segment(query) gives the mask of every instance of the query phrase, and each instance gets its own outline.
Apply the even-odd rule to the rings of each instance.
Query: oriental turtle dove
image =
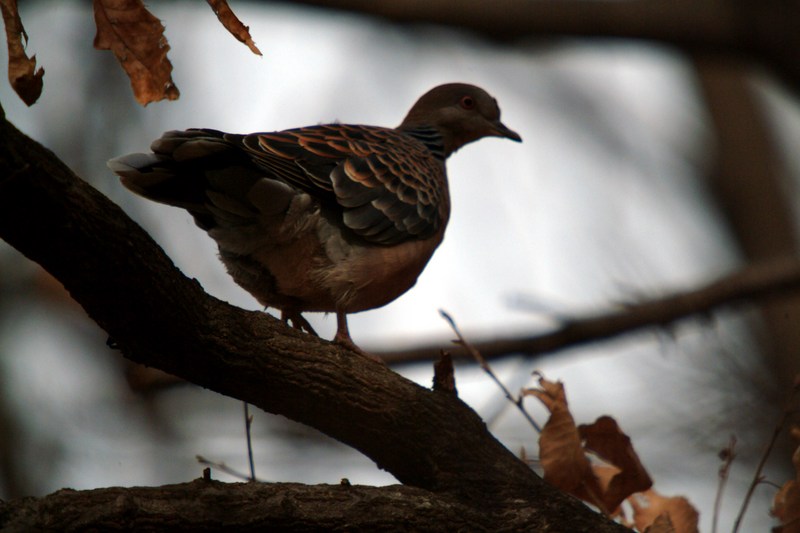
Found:
[[[487,136],[502,137],[521,142],[521,137],[502,123],[496,100],[480,88],[462,82],[436,86],[417,101],[397,128],[341,124],[319,125],[268,133],[232,134],[204,128],[167,132],[151,145],[152,154],[130,154],[109,161],[109,165],[128,189],[149,199],[188,210],[198,226],[217,242],[221,259],[233,279],[264,305],[280,310],[285,321],[312,332],[301,312],[336,312],[338,329],[334,340],[353,348],[345,315],[386,305],[410,289],[442,240],[451,208],[444,160],[463,145]]]

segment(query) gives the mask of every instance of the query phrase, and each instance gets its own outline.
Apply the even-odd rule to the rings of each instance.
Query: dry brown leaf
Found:
[[[537,397],[552,413],[543,428],[539,438],[539,459],[544,472],[544,479],[558,488],[599,507],[606,513],[607,509],[602,506],[601,488],[581,445],[581,440],[573,418],[568,408],[563,383],[546,381],[543,377],[538,381],[542,389],[525,389],[523,395]]]
[[[584,442],[585,449],[592,451],[604,460],[618,468],[619,472],[610,480],[603,496],[604,505],[610,510],[615,509],[631,494],[649,489],[652,485],[652,481],[633,448],[630,438],[622,432],[614,419],[608,416],[602,416],[590,425],[581,425],[578,429],[580,435]]]
[[[777,493],[774,498],[772,513],[775,517],[779,519],[782,525],[778,530],[782,533],[796,533],[800,532],[800,484],[794,480],[790,480],[785,483]]]
[[[222,24],[237,40],[247,45],[254,54],[261,56],[262,54],[255,44],[249,32],[249,27],[244,25],[233,12],[229,6],[226,0],[206,0]]]
[[[677,533],[670,519],[669,514],[665,513],[661,513],[655,520],[643,533]]]
[[[666,497],[650,489],[627,498],[634,510],[634,524],[639,531],[646,531],[649,526],[654,525],[659,516],[666,513],[676,533],[698,533],[699,512],[683,497]]]
[[[622,471],[615,466],[608,464],[592,462],[592,468],[600,486],[601,490],[601,494],[605,495],[612,479]],[[613,519],[620,518],[623,524],[626,524],[628,521],[622,506],[619,505],[614,508],[608,508],[608,516]]]
[[[130,79],[132,88],[137,101],[143,105],[164,99],[174,100],[179,97],[179,92],[171,78],[172,66],[166,55],[170,48],[164,35],[164,27],[158,19],[147,10],[141,0],[94,0],[94,12],[97,31],[93,47],[103,50],[111,50],[120,62]]]
[[[525,389],[521,392],[523,396],[535,396],[552,412],[555,407],[567,409],[567,401],[564,387],[562,382],[552,382],[547,380],[543,377],[540,377],[539,382],[541,389]]]
[[[607,488],[614,476],[615,476],[622,471],[615,466],[609,464],[593,463],[592,466],[594,472],[604,492]]]
[[[36,63],[35,55],[29,58],[26,54],[23,39],[26,43],[28,39],[21,21],[16,0],[0,0],[0,10],[2,14],[6,32],[8,55],[8,75],[11,86],[21,99],[29,106],[37,101],[42,92],[44,69],[41,67],[35,71]]]
[[[792,461],[796,472],[796,476],[795,480],[790,480],[785,483],[774,497],[772,513],[775,517],[779,519],[782,525],[779,530],[782,533],[800,533],[800,445],[793,454]],[[794,427],[789,431],[795,439],[800,440],[800,428]]]

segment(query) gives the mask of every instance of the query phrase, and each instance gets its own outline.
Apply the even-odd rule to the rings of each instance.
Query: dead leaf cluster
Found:
[[[630,440],[611,416],[602,416],[593,423],[577,425],[569,409],[563,383],[549,381],[540,375],[539,388],[525,389],[522,395],[537,397],[551,413],[539,437],[540,461],[546,481],[596,507],[607,516],[618,519],[626,525],[642,532],[659,532],[690,533],[698,531],[699,514],[686,498],[663,496],[651,488],[653,483],[635,451]],[[631,513],[630,519],[625,505],[626,501]]]
[[[165,99],[176,100],[180,93],[172,78],[172,65],[167,55],[170,49],[162,22],[146,8],[142,0],[93,0],[93,8],[97,31],[94,41],[94,48],[112,51],[129,77],[135,98],[142,105]],[[0,0],[0,8],[5,26],[9,59],[9,80],[12,87],[28,106],[36,102],[42,92],[44,69],[40,67],[37,71],[35,56],[28,57],[24,49],[28,38],[21,21],[16,0]],[[237,18],[225,0],[207,0],[222,24],[236,39],[248,46],[253,53],[261,55],[252,38],[247,27]]]

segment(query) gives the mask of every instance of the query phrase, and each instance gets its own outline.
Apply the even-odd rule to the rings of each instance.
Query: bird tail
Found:
[[[122,156],[108,161],[109,168],[120,176],[122,184],[134,193],[154,201],[186,209],[193,215],[198,226],[207,230],[218,224],[209,205],[209,194],[216,190],[235,194],[236,189],[245,190],[261,176],[234,142],[237,136],[209,129],[192,129],[184,131],[170,131],[151,144],[151,154],[137,153]]]

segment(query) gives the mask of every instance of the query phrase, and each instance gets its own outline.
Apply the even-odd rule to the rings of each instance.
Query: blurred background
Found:
[[[180,100],[141,107],[134,100],[126,77],[111,53],[93,50],[94,22],[89,2],[26,1],[19,7],[30,40],[28,50],[46,70],[44,94],[30,110],[2,82],[0,98],[9,121],[54,152],[149,231],[184,273],[199,280],[208,293],[246,309],[259,309],[258,303],[228,278],[209,239],[183,211],[143,201],[125,190],[104,164],[113,156],[143,150],[165,130],[201,126],[245,134],[334,121],[395,126],[419,95],[441,82],[462,81],[482,86],[498,99],[505,123],[523,136],[523,145],[490,138],[460,150],[448,162],[454,212],[444,242],[414,288],[393,304],[349,318],[353,340],[369,351],[397,350],[434,342],[446,347],[453,335],[438,310],[451,313],[468,340],[548,331],[563,317],[581,316],[700,286],[753,262],[797,253],[800,113],[795,94],[766,70],[729,61],[695,60],[673,49],[640,41],[597,39],[524,40],[499,45],[471,33],[430,25],[398,25],[362,15],[284,4],[236,2],[232,6],[265,56],[257,57],[230,36],[204,2],[159,2],[149,8],[164,22]],[[135,368],[106,346],[106,336],[48,274],[0,241],[0,498],[47,494],[58,489],[178,483],[201,476],[197,454],[247,472],[242,403],[192,385],[141,388]],[[631,438],[659,493],[686,496],[701,512],[701,530],[710,530],[720,451],[734,433],[739,442],[720,517],[720,530],[729,530],[800,365],[800,307],[795,299],[720,311],[664,331],[652,331],[534,359],[514,355],[492,363],[498,375],[512,391],[535,384],[532,370],[564,382],[577,423],[589,423],[602,414],[612,415]],[[253,424],[256,472],[261,480],[318,483],[390,484],[397,481],[356,452],[308,428],[256,410]],[[455,365],[458,391],[511,450],[535,457],[537,435],[477,366],[461,360]],[[768,512],[776,488],[764,483],[757,488],[743,530],[762,531],[775,524]],[[792,475],[789,436],[782,436],[768,464],[767,480],[780,484]],[[429,387],[432,364],[397,365],[396,371]],[[307,316],[323,337],[333,337],[336,317]],[[530,398],[529,409],[542,424],[547,413]],[[214,478],[236,480],[215,470]]]

